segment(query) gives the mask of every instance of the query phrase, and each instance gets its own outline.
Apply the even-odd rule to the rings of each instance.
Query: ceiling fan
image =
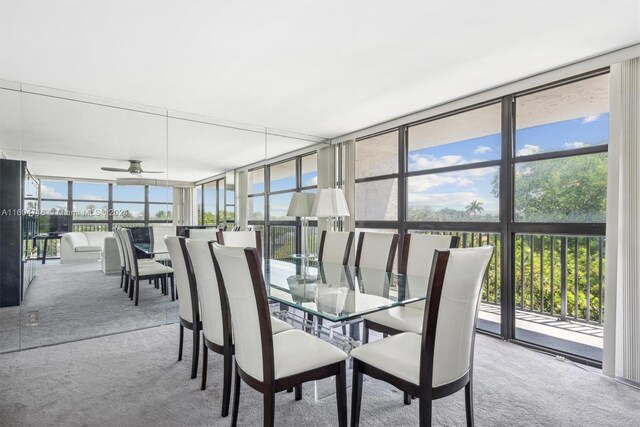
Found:
[[[134,175],[139,175],[143,173],[165,173],[162,171],[151,171],[143,170],[141,165],[142,161],[138,160],[129,160],[129,167],[125,169],[125,168],[101,167],[102,171],[117,172],[127,172]]]

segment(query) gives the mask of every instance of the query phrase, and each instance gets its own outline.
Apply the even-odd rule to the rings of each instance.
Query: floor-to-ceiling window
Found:
[[[483,288],[479,329],[597,364],[601,359],[603,310],[604,240],[606,195],[609,85],[607,70],[500,98],[493,101],[401,126],[355,140],[355,202],[356,228],[394,232],[458,234],[464,247],[493,244],[496,248]]]
[[[196,196],[198,225],[211,226],[217,226],[231,228],[235,223],[235,191],[233,183],[228,183],[225,178],[222,178],[210,181],[196,187]]]
[[[316,152],[300,156],[248,171],[248,223],[257,230],[261,230],[263,234],[264,251],[267,257],[279,259],[288,259],[292,253],[300,253],[302,235],[300,219],[293,217],[288,217],[287,213],[292,196],[296,192],[315,192],[317,187],[317,156]],[[315,232],[316,221],[312,221],[307,234],[307,246],[311,251],[316,247]]]

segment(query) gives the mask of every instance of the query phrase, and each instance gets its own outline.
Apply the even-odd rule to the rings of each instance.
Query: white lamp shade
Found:
[[[342,189],[332,188],[327,189],[320,189],[316,197],[311,213],[311,216],[316,217],[337,217],[350,216],[349,210]]]
[[[307,217],[311,216],[312,209],[315,199],[315,194],[311,193],[294,193],[291,200],[287,213],[287,216],[292,217]]]

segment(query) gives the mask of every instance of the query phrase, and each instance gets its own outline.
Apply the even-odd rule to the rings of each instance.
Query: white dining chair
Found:
[[[126,294],[129,290],[130,280],[130,263],[128,255],[122,235],[123,229],[121,228],[119,229],[114,229],[114,234],[119,251],[120,259],[121,271],[122,269],[120,286],[124,291]],[[153,264],[156,262],[149,258],[137,259],[139,267],[148,264]]]
[[[222,409],[221,413],[224,418],[228,415],[231,389],[233,350],[232,338],[230,333],[225,335],[224,331],[232,331],[231,319],[227,316],[223,316],[223,312],[228,313],[228,309],[221,307],[228,304],[224,290],[219,287],[213,260],[212,250],[209,242],[205,240],[197,240],[187,239],[186,244],[189,261],[192,267],[193,275],[196,285],[202,324],[203,346],[202,380],[201,389],[205,391],[207,382],[208,356],[208,349],[223,356],[223,390]],[[271,317],[272,331],[278,333],[292,329],[291,325],[283,321]],[[224,327],[225,322],[230,323]]]
[[[299,330],[290,330],[274,335],[269,317],[269,310],[264,279],[261,269],[261,263],[257,248],[247,248],[227,247],[213,243],[213,248],[215,265],[219,284],[225,289],[232,321],[235,350],[235,381],[232,426],[237,425],[241,380],[245,382],[252,388],[262,393],[264,402],[264,426],[273,426],[275,419],[275,393],[295,387],[297,401],[301,383],[336,376],[336,391],[338,411],[338,426],[345,427],[347,422],[346,381],[346,364],[347,354],[325,341]]]
[[[203,229],[188,229],[188,238],[192,240],[217,241],[217,229],[213,228],[207,228]]]
[[[170,257],[168,253],[166,253],[167,249],[164,240],[164,236],[176,236],[177,232],[177,228],[173,225],[159,224],[155,224],[149,227],[151,228],[150,236],[150,242],[154,248],[154,252],[161,252],[157,253],[153,256],[153,259],[159,262],[165,262],[169,261]]]
[[[361,267],[372,268],[389,272],[392,270],[399,237],[397,233],[360,232],[357,245],[355,267]]]
[[[432,412],[432,401],[452,394],[464,388],[467,426],[473,426],[473,362],[475,335],[482,284],[493,252],[493,245],[479,248],[436,250],[433,257],[433,265],[427,292],[427,308],[424,312],[423,323],[423,335],[408,331],[357,347],[350,353],[353,359],[352,401],[351,426],[359,426],[360,420],[363,379],[365,375],[387,382],[405,393],[419,398],[419,426],[431,426]]]
[[[347,265],[355,232],[343,232],[322,230],[319,249],[318,252],[318,261],[323,262],[333,263]]]
[[[179,338],[179,346],[178,361],[182,360],[184,335],[184,327],[192,331],[192,360],[191,379],[196,378],[197,374],[199,351],[201,323],[199,310],[197,290],[194,278],[187,263],[188,261],[185,243],[185,238],[180,236],[165,236],[164,240],[170,256],[171,263],[175,273],[175,279],[179,297],[178,299],[179,329],[180,333]]]
[[[403,255],[398,268],[398,273],[407,275],[409,286],[414,287],[409,294],[426,294],[426,288],[431,271],[434,250],[444,250],[457,247],[459,240],[458,236],[442,235],[405,234],[403,245]],[[391,335],[403,332],[409,332],[422,333],[422,325],[423,313],[425,305],[424,300],[402,306],[395,307],[363,316],[363,342],[368,342],[370,329],[386,334]],[[414,289],[418,287],[422,289]]]
[[[221,245],[233,247],[240,247],[244,248],[248,247],[257,249],[260,257],[262,260],[262,247],[261,234],[259,230],[255,231],[218,231],[217,236],[217,242]]]

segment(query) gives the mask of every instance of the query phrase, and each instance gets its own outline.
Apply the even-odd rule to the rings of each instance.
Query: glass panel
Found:
[[[144,203],[113,203],[113,220],[117,221],[144,220]]]
[[[293,218],[286,216],[293,193],[283,193],[285,194],[280,194],[269,196],[269,220],[293,220]]]
[[[216,225],[217,223],[216,219],[217,211],[217,182],[213,182],[204,184],[204,225]]]
[[[67,200],[55,201],[42,200],[40,208],[41,209],[41,213],[49,215],[66,215],[70,213],[67,210]]]
[[[248,172],[248,182],[249,194],[264,193],[264,168],[253,170]]]
[[[609,75],[607,74],[519,97],[516,101],[516,156],[531,155],[536,153],[580,148],[590,146],[607,144],[609,132]]]
[[[274,225],[269,226],[270,236],[269,248],[270,258],[274,259],[283,260],[290,259],[292,254],[296,252],[296,226]]]
[[[73,181],[73,200],[97,200],[104,201],[109,199],[108,192],[108,184],[104,183],[89,183],[77,182]]]
[[[488,167],[454,172],[416,176],[407,178],[408,205],[407,214],[407,221],[441,221],[464,222],[499,222],[499,167]]]
[[[264,196],[259,196],[255,197],[248,197],[248,221],[255,220],[265,220],[264,211],[265,200]]]
[[[45,180],[41,181],[40,194],[41,199],[68,199],[68,183],[65,181],[60,181]]]
[[[384,180],[358,183],[355,184],[356,202],[356,220],[397,220],[398,198],[398,185],[397,179]]]
[[[302,172],[301,183],[302,187],[317,186],[317,154],[314,154],[302,157]]]
[[[234,205],[227,205],[226,207],[225,216],[225,220],[227,224],[232,224],[235,222],[234,215],[235,209]]]
[[[135,186],[123,185],[125,186],[113,185],[113,201],[128,201],[143,202],[145,198],[144,193],[144,186]]]
[[[390,174],[398,172],[398,131],[388,133],[362,140],[356,142],[356,179],[375,176]]]
[[[73,223],[73,231],[76,232],[102,231],[108,231],[108,223],[104,222],[100,223]]]
[[[169,221],[173,219],[173,204],[155,204],[149,203],[149,221]]]
[[[224,216],[225,202],[225,180],[221,180],[217,182],[219,182],[218,201],[219,216],[221,221]]]
[[[148,202],[166,202],[173,203],[173,187],[153,186],[148,186]]]
[[[296,186],[296,171],[295,160],[285,162],[270,166],[270,190],[271,192],[289,189],[294,189]]]
[[[499,103],[429,122],[415,126],[409,127],[408,144],[408,171],[417,171],[499,159],[501,155],[501,107]]]
[[[514,200],[515,220],[521,222],[605,223],[606,219],[607,165],[607,153],[575,156],[563,158],[522,163],[517,164],[515,170],[515,196]]]
[[[81,202],[73,201],[73,220],[107,220],[108,214],[108,202]]]

